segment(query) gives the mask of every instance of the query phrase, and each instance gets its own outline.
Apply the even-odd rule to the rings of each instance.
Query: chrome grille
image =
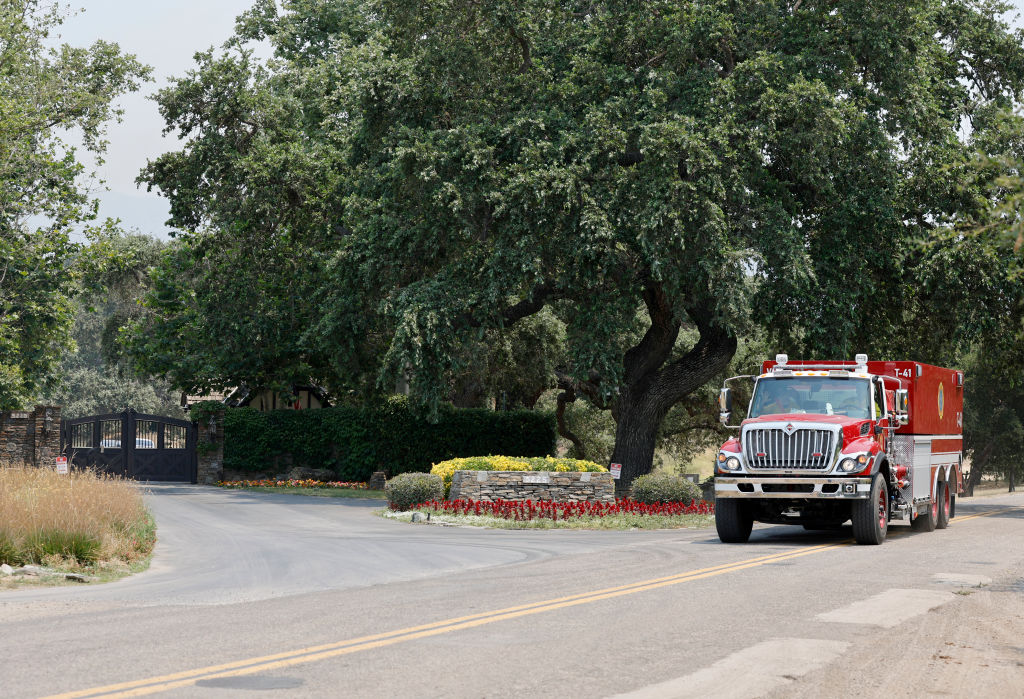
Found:
[[[754,427],[745,429],[742,440],[743,452],[748,468],[752,471],[824,471],[830,468],[837,443],[837,430],[795,427],[789,435],[784,427]]]

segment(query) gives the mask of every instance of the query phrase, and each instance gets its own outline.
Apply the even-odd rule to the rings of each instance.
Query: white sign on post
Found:
[[[610,471],[613,479],[620,479],[622,464],[612,463],[610,466]]]
[[[68,466],[68,460],[66,456],[57,456],[56,459],[56,470],[58,474],[68,474],[69,471]]]

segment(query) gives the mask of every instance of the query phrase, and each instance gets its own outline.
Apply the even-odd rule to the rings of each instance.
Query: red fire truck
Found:
[[[882,544],[892,520],[908,520],[915,531],[929,531],[945,527],[954,515],[956,496],[963,494],[962,455],[963,373],[911,361],[868,361],[867,355],[857,354],[854,361],[792,361],[784,353],[763,364],[761,375],[728,378],[719,398],[722,422],[728,426],[732,410],[731,381],[753,378],[754,387],[746,418],[737,426],[740,435],[727,441],[717,453],[715,485],[716,526],[722,542],[746,542],[754,522],[800,524],[809,529],[832,529],[851,521],[855,539],[862,544]]]

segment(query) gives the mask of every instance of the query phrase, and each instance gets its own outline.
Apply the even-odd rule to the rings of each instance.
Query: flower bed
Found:
[[[703,500],[689,503],[675,502],[647,504],[628,499],[619,499],[612,503],[587,502],[517,501],[484,501],[459,499],[451,501],[432,501],[421,504],[412,509],[442,514],[487,516],[516,521],[530,521],[544,519],[555,521],[589,517],[598,518],[620,515],[658,516],[701,515],[710,515],[714,513],[714,504]]]
[[[359,490],[367,489],[367,482],[344,482],[340,481],[328,482],[309,479],[303,480],[294,479],[286,480],[262,479],[260,480],[219,481],[216,485],[228,488],[325,488]]]
[[[594,462],[567,458],[539,457],[480,456],[450,459],[433,465],[431,472],[443,479],[446,497],[449,493],[452,485],[454,473],[459,470],[511,472],[526,471],[575,472],[607,472],[608,469]]]

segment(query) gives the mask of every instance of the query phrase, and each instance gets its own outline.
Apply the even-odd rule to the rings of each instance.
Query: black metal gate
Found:
[[[133,409],[119,413],[85,417],[61,421],[62,451],[72,465],[84,468],[92,468],[111,474],[144,481],[197,482],[196,437],[196,426],[188,421],[169,417],[136,413]]]

